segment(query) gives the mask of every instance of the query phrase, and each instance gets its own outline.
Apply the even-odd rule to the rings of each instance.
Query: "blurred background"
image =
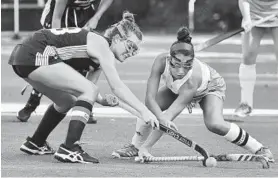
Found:
[[[241,15],[238,6],[238,0],[170,0],[115,0],[108,10],[103,16],[98,25],[98,29],[101,30],[119,20],[123,11],[128,10],[136,14],[136,20],[143,30],[151,32],[154,31],[157,33],[170,33],[175,32],[182,25],[188,25],[195,32],[211,32],[228,31],[240,27]],[[44,4],[46,0],[19,0],[19,31],[33,31],[41,28],[39,21]],[[2,31],[12,31],[14,28],[14,21],[13,0],[1,0],[2,17],[1,21]],[[189,11],[195,11],[193,13]]]

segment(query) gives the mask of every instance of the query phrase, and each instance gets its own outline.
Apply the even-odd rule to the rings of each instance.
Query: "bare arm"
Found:
[[[101,0],[100,4],[96,12],[92,18],[86,23],[85,27],[88,27],[90,29],[95,29],[97,27],[99,19],[101,18],[105,11],[109,8],[113,1],[114,0]]]
[[[166,111],[163,115],[166,119],[167,118],[172,121],[177,117],[192,100],[197,90],[197,84],[193,84],[195,83],[190,79],[181,87],[179,95],[177,98]]]
[[[99,19],[100,19],[105,11],[109,8],[113,1],[114,0],[101,0],[100,4],[94,16],[95,17]]]
[[[61,21],[62,17],[67,5],[68,0],[55,0],[55,5],[53,13],[52,22],[52,28],[61,28]]]
[[[145,103],[148,108],[154,113],[157,118],[161,117],[162,111],[160,107],[156,101],[156,98],[155,100],[158,91],[161,75],[162,74],[165,67],[165,54],[164,54],[157,56],[152,67],[151,73],[148,79],[147,86],[146,96]]]
[[[250,5],[248,1],[249,0],[238,0],[238,2],[239,8],[243,17],[243,19],[246,19],[251,20],[250,11]]]

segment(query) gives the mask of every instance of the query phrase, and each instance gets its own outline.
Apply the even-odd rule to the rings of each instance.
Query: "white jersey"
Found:
[[[195,58],[194,60],[200,65],[202,74],[202,80],[201,84],[197,89],[197,91],[193,97],[192,101],[186,105],[190,113],[192,112],[192,108],[198,103],[202,100],[202,98],[208,95],[214,95],[218,97],[222,100],[224,101],[225,99],[225,95],[226,85],[224,79],[212,68],[206,64]],[[182,79],[176,80],[174,81],[172,76],[170,72],[170,69],[169,58],[166,58],[166,63],[164,71],[161,77],[161,80],[173,93],[178,94],[182,85],[192,76],[193,70],[192,68]]]
[[[278,11],[278,0],[248,0],[248,1],[250,5],[250,13],[252,21],[256,21],[260,19],[276,13],[277,15]],[[260,27],[278,27],[278,18],[276,15],[276,17],[263,23],[257,26]]]
[[[164,72],[162,75],[162,80],[165,84],[173,93],[178,94],[181,87],[192,75],[193,71],[193,69],[189,70],[189,72],[181,79],[176,80],[174,81],[172,76],[170,73],[170,69],[169,59],[167,58]],[[201,68],[202,74],[202,82],[200,86],[198,87],[196,96],[197,95],[199,95],[207,89],[208,83],[211,77],[210,76],[210,70],[208,66],[197,59],[194,59],[195,61],[199,63]]]

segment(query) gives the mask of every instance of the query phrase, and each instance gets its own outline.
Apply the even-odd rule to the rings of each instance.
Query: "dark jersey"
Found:
[[[42,29],[36,32],[31,36],[25,40],[24,40],[20,47],[16,47],[11,56],[8,64],[14,65],[37,66],[49,65],[54,64],[60,62],[64,62],[71,66],[77,70],[87,70],[91,65],[95,68],[99,66],[99,64],[97,64],[91,60],[87,53],[87,37],[88,31],[80,28],[63,28],[59,29]]]
[[[100,2],[100,0],[68,0],[67,6],[63,14],[61,22],[61,27],[83,27],[88,21],[91,17],[93,17]],[[51,28],[52,20],[55,4],[55,0],[48,0],[45,6],[40,20],[41,24],[44,28]]]

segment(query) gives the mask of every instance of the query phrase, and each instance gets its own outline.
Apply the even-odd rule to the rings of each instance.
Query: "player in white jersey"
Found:
[[[272,38],[274,42],[274,49],[277,60],[278,60],[278,17],[276,17],[251,29],[250,28],[253,22],[273,14],[278,14],[278,0],[238,0],[239,7],[243,17],[242,22],[242,27],[246,29],[242,36],[242,47],[243,59],[240,65],[239,70],[239,78],[241,89],[241,100],[239,105],[235,111],[235,115],[241,117],[245,117],[251,114],[253,107],[253,96],[254,88],[256,80],[256,60],[260,46],[260,42],[262,38],[266,32],[270,32]]]
[[[155,115],[161,123],[167,123],[175,128],[175,125],[168,121],[172,121],[187,107],[191,113],[191,109],[198,103],[203,111],[204,122],[209,131],[218,135],[222,136],[227,140],[244,148],[254,154],[263,154],[272,161],[274,161],[270,150],[264,146],[236,124],[225,121],[223,117],[223,104],[225,97],[226,84],[223,78],[212,68],[194,57],[194,51],[188,29],[183,26],[178,32],[177,41],[173,43],[170,49],[170,54],[162,54],[156,57],[148,80],[145,104]],[[159,130],[151,130],[151,127],[142,122],[138,119],[136,126],[136,132],[133,137],[131,143],[123,148],[113,152],[111,156],[118,157],[123,157],[144,156],[151,156],[150,151],[152,147],[160,138],[164,133]],[[166,84],[159,88],[160,80]]]

